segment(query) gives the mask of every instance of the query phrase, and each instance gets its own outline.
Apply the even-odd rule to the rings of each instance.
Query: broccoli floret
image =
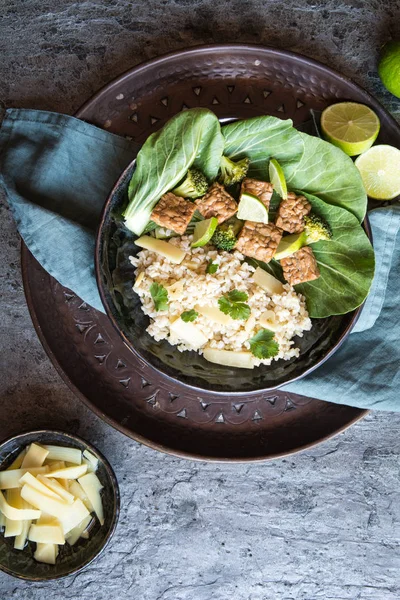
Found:
[[[310,214],[304,217],[304,230],[306,238],[306,243],[307,245],[315,243],[319,241],[324,240],[328,241],[332,239],[332,232],[330,227],[328,223],[320,217],[314,213],[310,213]]]
[[[241,181],[246,175],[249,168],[250,162],[249,158],[245,158],[237,162],[231,160],[225,156],[222,156],[220,167],[221,171],[220,176],[220,182],[226,186],[230,186]]]
[[[235,217],[233,217],[226,222],[219,226],[218,226],[211,239],[211,243],[219,249],[219,250],[230,251],[233,249],[237,241],[237,236],[244,223]]]
[[[175,195],[187,198],[190,198],[194,199],[203,196],[207,191],[209,186],[206,178],[200,170],[194,168],[188,170],[184,180],[174,189],[172,191]]]

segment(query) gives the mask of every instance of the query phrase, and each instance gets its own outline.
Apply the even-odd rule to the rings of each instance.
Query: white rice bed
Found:
[[[144,273],[138,285],[134,285],[134,289],[141,299],[143,312],[150,317],[151,321],[147,331],[156,341],[166,340],[180,351],[195,350],[202,354],[205,348],[211,348],[235,351],[250,351],[249,341],[262,327],[259,323],[260,316],[267,310],[274,311],[276,324],[275,339],[279,345],[279,353],[273,358],[260,360],[254,357],[254,366],[262,364],[269,365],[275,360],[281,359],[288,360],[299,355],[299,349],[294,346],[293,336],[302,336],[303,332],[311,329],[311,321],[308,316],[304,297],[296,292],[288,283],[284,287],[284,293],[270,295],[258,286],[252,279],[255,268],[244,262],[244,256],[236,250],[230,253],[217,251],[213,246],[190,249],[191,236],[172,238],[169,242],[187,251],[184,261],[179,265],[174,264],[157,253],[142,249],[136,257],[130,257],[131,263],[136,267],[135,274],[137,279],[140,273]],[[251,309],[251,317],[247,320],[234,320],[228,325],[221,325],[211,321],[207,317],[199,315],[194,323],[207,339],[207,343],[201,349],[193,348],[187,343],[174,337],[170,332],[170,326],[185,311],[193,309],[196,305],[218,307],[218,298],[234,289],[248,293],[247,303]],[[168,310],[156,312],[149,288],[154,281],[167,288],[176,284],[172,290],[168,290],[169,302]],[[206,274],[206,268],[211,260],[220,266],[215,274]]]

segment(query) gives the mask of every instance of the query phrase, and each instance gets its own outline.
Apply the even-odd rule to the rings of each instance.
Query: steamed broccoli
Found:
[[[304,217],[304,230],[306,239],[305,244],[307,245],[315,243],[321,240],[329,241],[332,237],[332,232],[330,227],[327,222],[320,217],[314,213],[310,213],[310,214]]]
[[[223,185],[228,186],[238,183],[245,177],[249,168],[250,162],[249,158],[245,158],[237,162],[232,161],[227,156],[222,156],[220,167],[221,171],[220,176],[220,181]]]
[[[234,217],[224,223],[217,227],[217,228],[211,239],[211,243],[219,249],[219,250],[230,251],[233,249],[236,244],[237,240],[237,236],[241,228],[244,223],[235,217]]]
[[[208,188],[208,182],[206,178],[200,170],[193,168],[188,170],[184,180],[174,189],[172,191],[175,195],[187,198],[190,198],[194,199],[203,196],[207,192]]]

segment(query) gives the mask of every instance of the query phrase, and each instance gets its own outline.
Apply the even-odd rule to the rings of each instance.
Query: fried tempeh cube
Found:
[[[279,206],[276,221],[276,225],[285,231],[291,233],[299,233],[304,230],[304,216],[308,214],[311,210],[311,205],[304,196],[296,196],[294,193],[290,192],[286,200],[282,200]]]
[[[153,210],[150,218],[158,225],[172,230],[180,235],[183,235],[196,209],[195,204],[169,192],[163,195]]]
[[[270,201],[273,193],[273,187],[271,183],[249,178],[245,178],[242,183],[241,188],[242,193],[247,193],[251,194],[255,196],[263,203],[265,207],[269,210]]]
[[[245,221],[245,223],[238,238],[235,249],[247,256],[261,260],[267,263],[272,259],[282,237],[283,231],[272,223],[266,224],[249,221]]]
[[[203,197],[196,200],[195,203],[197,208],[204,218],[207,219],[213,217],[217,217],[219,225],[234,215],[237,211],[238,206],[233,197],[226,191],[222,185],[216,182],[211,185],[208,192]]]
[[[298,284],[318,279],[320,275],[316,259],[312,250],[309,246],[305,246],[290,256],[281,259],[280,263],[282,267],[285,280],[292,286]]]

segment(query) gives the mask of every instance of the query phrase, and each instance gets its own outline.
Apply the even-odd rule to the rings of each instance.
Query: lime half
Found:
[[[324,110],[321,116],[321,127],[324,137],[334,145],[338,147],[350,156],[356,156],[366,151],[371,147],[378,135],[380,127],[380,122],[376,114],[368,107],[361,104],[350,102],[343,102],[329,106]]]
[[[286,180],[282,168],[276,159],[271,159],[269,163],[269,173],[270,181],[273,185],[275,191],[280,195],[282,199],[287,199],[288,194]]]
[[[263,203],[255,196],[249,193],[245,192],[241,194],[238,208],[237,217],[242,220],[249,220],[254,222],[258,222],[268,224],[268,213],[267,209]]]
[[[383,48],[378,68],[379,75],[384,86],[394,95],[400,98],[400,41],[389,41]]]
[[[400,194],[400,150],[389,145],[378,145],[373,147],[356,159],[355,166],[359,169],[366,192],[371,198],[379,200],[391,200]]]
[[[200,247],[206,245],[210,240],[213,235],[218,224],[218,219],[215,217],[211,217],[211,218],[204,220],[198,222],[195,226],[193,236],[193,240],[190,247]]]

